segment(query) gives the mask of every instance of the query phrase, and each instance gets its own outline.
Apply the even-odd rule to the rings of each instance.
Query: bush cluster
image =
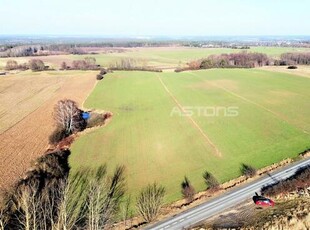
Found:
[[[60,128],[57,128],[50,134],[49,139],[49,143],[53,145],[54,145],[58,143],[62,140],[68,136],[65,130]]]
[[[96,70],[100,69],[100,66],[96,64],[96,59],[93,57],[85,57],[84,60],[74,60],[72,63],[71,67],[67,67],[67,69],[80,70]]]
[[[103,68],[101,68],[100,71],[100,73],[96,75],[96,79],[98,80],[102,80],[104,78],[104,74],[105,76],[108,72],[109,71]]]
[[[203,177],[208,188],[209,189],[217,190],[218,189],[220,184],[219,183],[215,177],[212,175],[214,174],[212,174],[207,171],[203,174]]]
[[[106,119],[110,118],[112,115],[111,113],[99,114],[101,113],[92,112],[90,115],[90,117],[87,122],[87,128],[90,128],[103,125],[105,123]]]
[[[297,69],[299,67],[295,66],[288,66],[287,69]]]
[[[262,194],[266,195],[267,196],[276,196],[280,194],[286,194],[295,191],[299,188],[299,189],[308,188],[310,185],[310,167],[309,165],[305,167],[300,169],[291,177],[287,179],[265,187],[261,190]]]
[[[257,171],[253,166],[245,164],[243,164],[242,163],[241,168],[240,170],[243,175],[247,177],[252,177],[256,175]]]
[[[6,70],[25,70],[29,69],[29,65],[28,67],[27,63],[19,64],[14,60],[8,60],[5,67]]]
[[[194,200],[194,197],[195,193],[196,193],[194,188],[191,184],[188,178],[186,177],[185,177],[183,182],[181,184],[181,192],[183,196],[184,200],[185,198],[187,202],[190,203]]]

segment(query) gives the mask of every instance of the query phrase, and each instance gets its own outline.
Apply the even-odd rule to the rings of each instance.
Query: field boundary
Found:
[[[217,147],[210,139],[207,135],[201,128],[194,119],[190,116],[186,116],[193,125],[200,133],[203,137],[208,143],[215,151],[216,155],[221,157],[222,155],[218,148]],[[176,98],[171,92],[166,85],[162,80],[158,74],[157,75],[158,79],[165,90],[173,100],[175,103],[184,114],[185,112],[183,106],[180,104]]]

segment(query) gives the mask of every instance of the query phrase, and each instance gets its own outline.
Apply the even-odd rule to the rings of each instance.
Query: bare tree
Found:
[[[117,167],[111,177],[107,173],[106,166],[102,166],[96,169],[81,169],[73,173],[68,177],[69,170],[67,161],[70,151],[57,151],[46,155],[37,160],[34,168],[29,172],[27,177],[19,182],[14,189],[5,199],[5,209],[0,209],[0,230],[5,228],[12,229],[24,229],[29,230],[35,229],[50,230],[89,229],[94,230],[107,228],[115,218],[125,191],[124,182],[124,167]]]
[[[191,184],[188,178],[185,176],[184,180],[181,184],[181,191],[183,195],[183,197],[188,201],[186,202],[190,203],[194,200],[195,190],[193,186]]]
[[[68,67],[66,62],[62,62],[61,67],[62,70],[67,70]]]
[[[102,166],[95,170],[86,169],[79,170],[71,176],[66,184],[62,198],[59,207],[59,215],[56,229],[67,229],[78,228],[95,230],[104,229],[110,224],[118,210],[120,203],[125,191],[124,188],[124,167],[117,167],[111,178],[107,175],[106,166]]]
[[[60,191],[62,191],[61,195],[59,200],[57,213],[58,217],[54,225],[54,229],[60,229],[67,230],[76,228],[81,220],[85,219],[86,202],[87,186],[87,181],[83,173],[85,173],[80,171],[75,173],[69,178],[61,183],[59,187]]]
[[[81,115],[82,111],[78,108],[77,103],[71,100],[65,99],[66,100],[61,100],[55,105],[54,110],[54,117],[57,127],[65,131],[68,136],[72,133],[77,132],[83,130],[86,126],[86,122],[82,117]]]
[[[1,207],[0,214],[0,230],[4,230],[6,227],[8,220],[7,214],[6,216],[4,209],[5,211],[4,207]]]
[[[218,189],[220,184],[219,183],[215,177],[214,176],[214,175],[207,171],[205,171],[205,174],[204,172],[203,177],[208,188],[209,189],[214,189],[214,190]]]
[[[21,189],[15,194],[15,200],[17,201],[16,206],[19,213],[18,217],[17,218],[18,222],[25,230],[38,229],[39,227],[39,223],[40,219],[39,217],[40,211],[39,213],[40,207],[40,198],[37,194],[37,185],[35,184],[30,184],[32,185],[25,186]]]
[[[149,185],[145,188],[141,190],[140,194],[138,196],[136,205],[138,213],[141,215],[146,222],[150,222],[156,218],[159,213],[159,211],[163,204],[163,200],[165,193],[165,189],[163,186],[159,186],[159,185],[155,183],[150,185]]]
[[[85,57],[85,59],[84,59],[88,66],[90,68],[94,67],[96,64],[96,59],[93,57]]]
[[[33,59],[29,61],[29,68],[33,71],[43,71],[45,68],[44,62],[42,60],[38,59]]]
[[[247,177],[252,177],[256,175],[257,171],[253,166],[245,164],[243,164],[242,163],[241,168],[240,170],[243,175]]]

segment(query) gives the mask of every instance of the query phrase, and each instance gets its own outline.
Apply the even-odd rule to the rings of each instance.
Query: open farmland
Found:
[[[60,89],[64,82],[65,78],[58,76],[50,76],[47,74],[39,74],[31,73],[31,75],[23,73],[18,75],[13,75],[9,77],[2,77],[0,85],[0,95],[1,93],[0,102],[0,134],[4,132],[27,116],[34,111],[40,106],[54,95],[56,91]]]
[[[71,55],[57,55],[33,57],[4,58],[0,58],[0,69],[5,67],[7,60],[12,59],[16,60],[19,63],[23,63],[35,58],[39,58],[48,65],[54,68],[59,68],[62,62],[65,62],[70,65],[73,60],[79,60],[90,56],[96,58],[98,65],[107,66],[123,58],[131,58],[137,61],[137,65],[145,66],[150,66],[160,68],[175,68],[179,66],[184,66],[189,61],[207,57],[208,56],[213,54],[232,53],[247,51],[248,52],[261,52],[266,54],[271,57],[278,58],[282,53],[291,52],[310,52],[309,48],[278,47],[251,47],[251,49],[246,50],[226,48],[200,48],[178,47],[164,47],[148,48],[145,47],[141,48],[111,48],[108,54],[105,49],[94,50],[99,54]],[[91,50],[85,48],[87,52]]]
[[[127,48],[123,50],[126,52],[117,52],[91,55],[97,59],[97,63],[103,66],[108,66],[112,63],[122,58],[131,58],[137,60],[137,65],[144,65],[161,68],[174,68],[186,65],[189,61],[207,57],[210,55],[215,54],[230,53],[243,52],[244,50],[237,49],[223,48],[196,48],[176,47],[148,48],[142,47],[144,48]],[[269,56],[278,58],[282,53],[289,52],[310,52],[309,48],[276,47],[252,47],[246,52],[261,52],[266,54]],[[70,58],[77,59],[82,59],[90,55],[70,55]]]
[[[35,73],[27,71],[22,73],[5,76],[0,79],[0,91],[1,115],[0,120],[1,124],[0,129],[0,159],[0,189],[8,188],[22,176],[24,172],[30,168],[31,162],[44,153],[48,146],[48,137],[54,129],[52,114],[54,105],[59,99],[70,98],[82,104],[85,99],[92,89],[95,83],[95,72],[82,72],[78,71],[62,72],[49,72]]]
[[[144,186],[155,180],[167,188],[167,203],[181,197],[180,184],[185,175],[189,178],[197,190],[203,190],[205,186],[201,174],[206,170],[210,171],[222,182],[240,176],[240,163],[246,163],[258,168],[266,166],[288,157],[295,157],[301,152],[310,147],[310,110],[309,106],[310,96],[310,79],[293,75],[254,69],[212,69],[212,70],[177,73],[117,72],[108,75],[104,80],[100,81],[86,102],[85,107],[107,110],[113,112],[114,116],[108,125],[81,136],[73,145],[70,163],[73,171],[83,166],[97,167],[103,164],[107,163],[110,170],[116,165],[125,164],[127,171],[127,182],[130,193],[134,195]],[[197,112],[197,108],[222,108],[232,107],[238,111],[238,116],[225,117],[222,111],[216,116]],[[194,110],[192,116],[181,116],[183,107]]]

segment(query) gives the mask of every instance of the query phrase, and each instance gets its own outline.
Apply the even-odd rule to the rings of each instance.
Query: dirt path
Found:
[[[207,142],[214,150],[217,156],[221,156],[221,152],[219,150],[216,146],[205,133],[192,117],[193,116],[186,116],[195,128],[199,131],[202,136]],[[175,103],[184,114],[186,113],[184,110],[183,106],[180,104],[176,98],[170,91],[160,77],[158,75],[158,78],[165,90],[173,100]]]
[[[54,96],[30,114],[0,135],[1,142],[0,143],[0,190],[7,188],[23,175],[26,170],[30,167],[32,161],[44,153],[48,146],[48,137],[53,130],[53,122],[52,113],[54,104],[60,99],[69,98],[76,101],[81,105],[89,94],[96,82],[94,73],[85,73],[74,76],[64,76],[66,79],[62,86],[57,91]]]

